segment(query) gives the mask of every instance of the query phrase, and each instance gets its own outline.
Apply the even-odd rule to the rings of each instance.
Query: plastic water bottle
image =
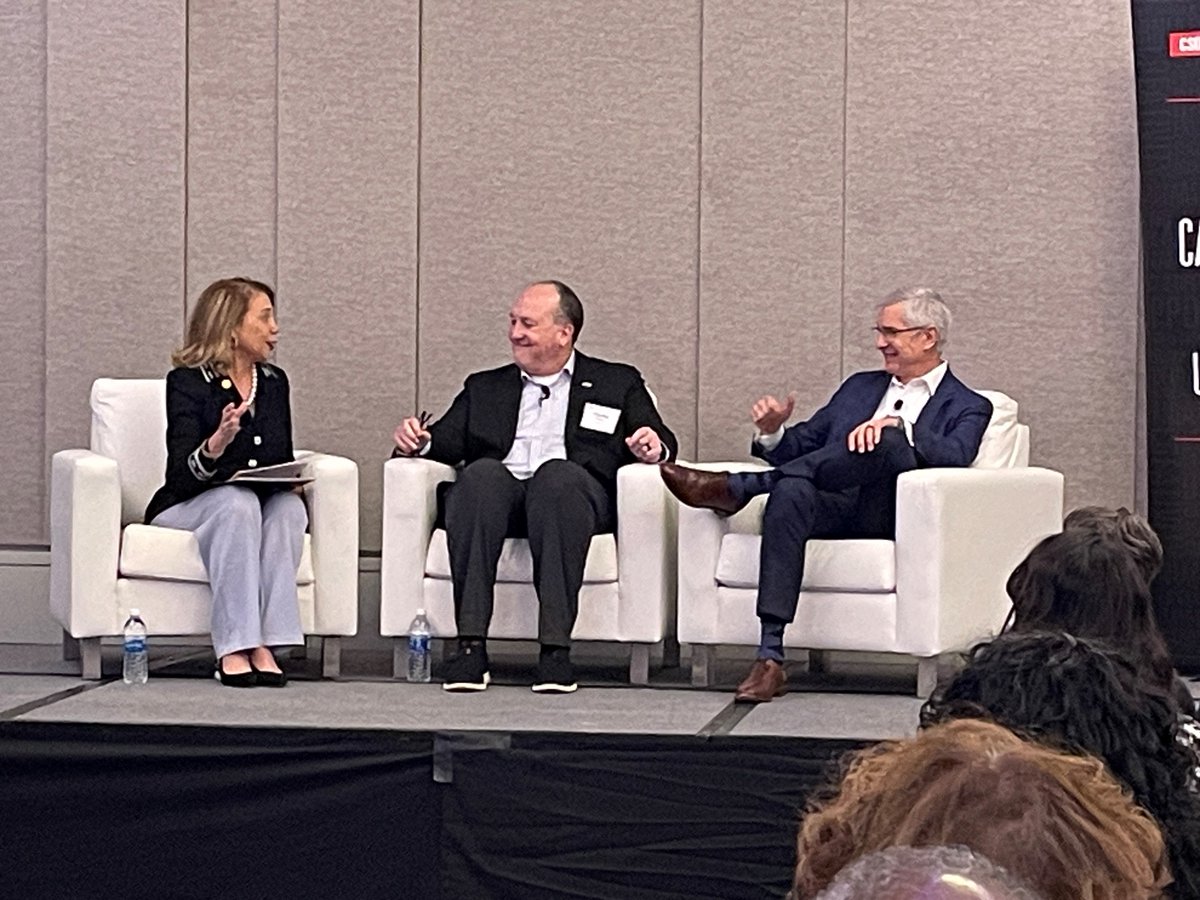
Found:
[[[408,633],[408,659],[407,680],[411,682],[428,683],[431,679],[431,628],[424,609],[418,609],[415,617],[410,625]]]
[[[123,629],[123,680],[125,684],[145,684],[148,679],[148,666],[147,629],[138,609],[132,608]]]

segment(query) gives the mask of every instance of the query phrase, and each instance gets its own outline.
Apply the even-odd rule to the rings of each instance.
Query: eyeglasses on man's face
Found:
[[[902,328],[895,328],[877,325],[872,327],[872,331],[887,340],[892,340],[901,334],[929,329],[935,327],[931,325],[925,325]]]

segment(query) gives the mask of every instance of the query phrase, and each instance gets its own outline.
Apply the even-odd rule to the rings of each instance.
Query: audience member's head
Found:
[[[1009,873],[963,846],[905,847],[888,848],[862,857],[840,872],[826,890],[822,891],[817,900],[989,900],[1039,900],[1038,895]]]
[[[974,648],[964,669],[929,700],[920,714],[923,728],[959,718],[985,718],[1030,737],[1102,759],[1119,781],[1131,790],[1135,800],[1158,820],[1162,827],[1174,882],[1172,896],[1200,897],[1200,803],[1192,792],[1198,759],[1195,751],[1179,738],[1179,723],[1174,700],[1159,686],[1148,683],[1127,657],[1099,643],[1060,633],[1010,633]]]
[[[1130,655],[1141,670],[1160,686],[1168,689],[1174,678],[1170,655],[1156,622],[1149,590],[1126,547],[1113,536],[1080,528],[1072,528],[1041,540],[1011,574],[1006,587],[1013,604],[1011,631],[1065,631],[1075,635],[1100,639]]]
[[[1163,856],[1163,839],[1155,820],[1135,804],[1097,759],[1065,753],[1021,738],[998,725],[980,720],[960,720],[932,727],[907,740],[883,743],[852,754],[844,779],[833,796],[815,801],[801,824],[798,839],[798,860],[793,890],[798,900],[816,897],[843,868],[861,856],[891,846],[964,845],[1029,884],[1047,900],[1139,900],[1164,896],[1161,889],[1170,879]]]
[[[1073,510],[1064,521],[1064,531],[1078,529],[1109,535],[1120,541],[1126,547],[1147,586],[1151,583],[1161,570],[1163,561],[1163,547],[1157,534],[1145,518],[1122,507],[1116,509],[1097,506],[1085,506]]]

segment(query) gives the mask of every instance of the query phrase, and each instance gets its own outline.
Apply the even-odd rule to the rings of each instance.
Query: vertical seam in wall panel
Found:
[[[182,305],[183,322],[180,331],[181,335],[186,330],[188,295],[189,222],[190,148],[190,1],[184,4],[184,93],[183,174],[183,216]]]
[[[845,356],[846,306],[846,255],[847,233],[847,169],[848,147],[848,89],[849,69],[848,65],[849,49],[849,8],[852,0],[845,0],[844,11],[843,46],[843,82],[842,113],[843,119],[841,181],[841,274],[840,294],[841,298],[839,353],[839,384],[846,376]]]
[[[274,186],[274,219],[272,232],[273,240],[273,287],[278,291],[280,286],[279,279],[279,172],[280,74],[280,42],[279,35],[280,29],[279,2],[276,0],[274,7],[275,18],[274,29],[274,92],[275,96],[274,111],[274,138],[273,142],[274,154],[273,166]]]
[[[696,329],[694,366],[695,366],[694,384],[695,394],[693,455],[698,458],[699,454],[701,417],[700,413],[701,395],[701,361],[702,247],[703,171],[703,118],[704,100],[703,79],[704,57],[704,29],[705,7],[704,0],[699,1],[698,57],[697,185],[696,190],[697,209],[696,216],[696,248],[695,255],[696,277],[695,325]]]
[[[47,412],[49,407],[48,388],[47,316],[46,311],[49,245],[48,238],[48,188],[49,92],[48,88],[49,48],[48,0],[41,3],[43,32],[42,43],[43,48],[42,67],[43,84],[42,111],[42,216],[41,305],[43,337],[42,392],[43,398],[41,435],[42,439],[41,459],[47,460],[48,439],[46,434]],[[48,539],[49,531],[48,511],[49,491],[49,461],[44,464],[39,497],[41,512],[40,531],[43,537]]]
[[[415,172],[414,209],[415,226],[414,231],[415,252],[414,265],[414,329],[412,345],[414,381],[411,411],[415,413],[420,407],[420,354],[421,290],[420,276],[421,272],[421,236],[422,124],[423,113],[422,100],[423,78],[423,0],[418,0],[417,47],[418,58],[416,86],[416,149]]]

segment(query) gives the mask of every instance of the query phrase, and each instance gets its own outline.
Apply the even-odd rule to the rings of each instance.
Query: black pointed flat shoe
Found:
[[[251,663],[252,670],[252,674],[256,676],[258,686],[273,687],[284,687],[287,683],[287,675],[282,671],[277,672],[259,669]]]
[[[257,673],[253,670],[246,672],[233,674],[227,673],[223,670],[219,660],[213,675],[223,686],[243,688],[253,687],[260,682]]]

